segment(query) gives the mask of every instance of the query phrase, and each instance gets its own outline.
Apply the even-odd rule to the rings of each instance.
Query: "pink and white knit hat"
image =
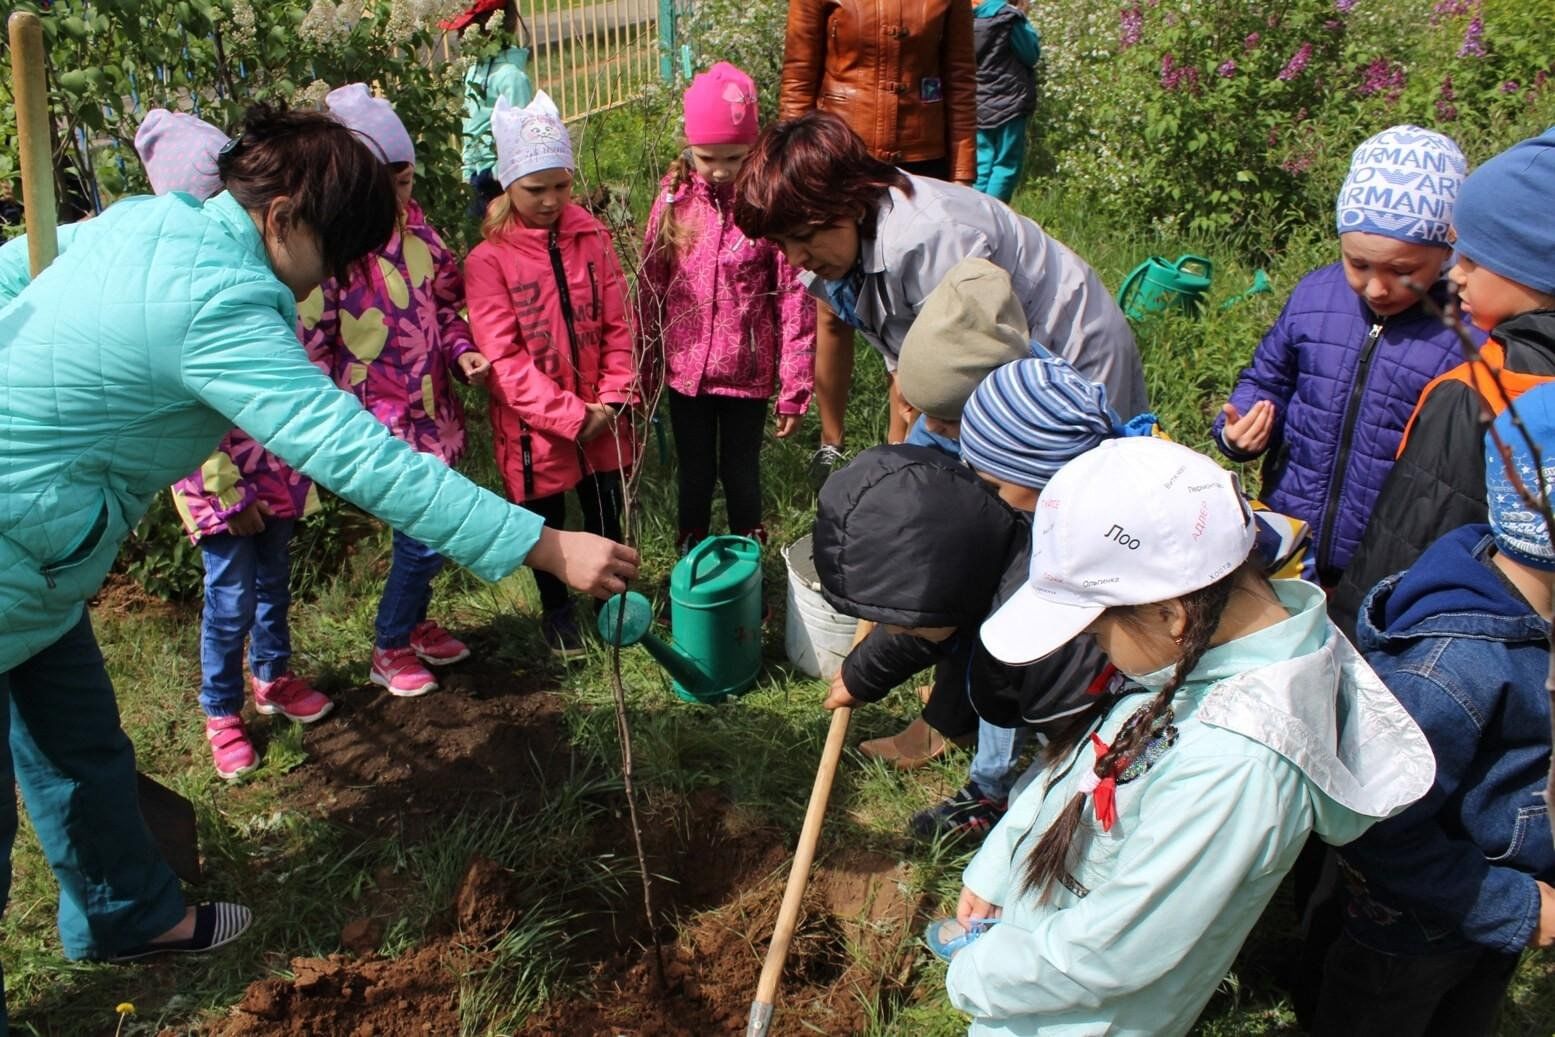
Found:
[[[683,95],[684,120],[687,143],[693,145],[753,144],[758,134],[758,115],[756,87],[750,76],[729,62],[719,62],[694,79]]]
[[[219,193],[224,188],[217,171],[216,155],[230,142],[227,135],[214,126],[192,115],[158,108],[150,111],[137,130],[134,145],[148,176],[153,192],[160,195],[175,191],[189,194],[203,201]]]
[[[491,117],[491,126],[497,154],[496,179],[504,190],[517,180],[529,175],[551,169],[575,169],[575,162],[568,132],[553,101],[543,90],[537,92],[529,104],[521,108],[511,106],[506,98],[498,98]]]
[[[353,83],[330,91],[325,100],[330,113],[339,121],[366,139],[373,146],[386,164],[415,163],[415,149],[411,137],[388,100],[373,96],[365,83]]]

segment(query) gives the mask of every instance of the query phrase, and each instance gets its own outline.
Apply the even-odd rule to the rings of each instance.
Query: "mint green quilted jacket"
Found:
[[[540,537],[541,518],[477,487],[438,460],[403,443],[309,362],[295,335],[295,304],[290,292],[271,272],[257,229],[244,210],[225,192],[201,206],[186,195],[127,199],[74,230],[69,250],[0,311],[0,674],[62,637],[106,576],[119,546],[158,492],[202,463],[229,427],[240,427],[297,470],[488,580],[516,569]]]

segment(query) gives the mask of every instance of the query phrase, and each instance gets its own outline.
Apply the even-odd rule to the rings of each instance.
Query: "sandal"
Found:
[[[964,928],[954,917],[937,919],[929,924],[924,934],[924,940],[929,949],[937,958],[948,963],[957,952],[969,945],[986,932],[998,919],[973,918],[971,928]]]
[[[215,949],[233,941],[248,928],[252,920],[252,912],[243,905],[227,902],[206,902],[196,905],[194,934],[187,939],[148,942],[113,955],[108,959],[119,964],[165,953],[204,953]]]

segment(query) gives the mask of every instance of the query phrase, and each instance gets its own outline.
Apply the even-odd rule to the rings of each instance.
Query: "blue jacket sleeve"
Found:
[[[1294,394],[1298,369],[1291,301],[1287,303],[1277,321],[1264,337],[1255,351],[1250,365],[1242,370],[1229,400],[1243,416],[1257,402],[1268,399],[1276,406],[1275,422],[1266,451],[1278,451],[1283,435],[1285,413]],[[1222,453],[1235,461],[1246,461],[1258,456],[1240,453],[1224,442],[1223,431],[1227,416],[1222,413],[1216,416],[1212,429],[1213,438]]]
[[[1040,37],[1035,27],[1027,17],[1016,22],[1011,32],[1010,41],[1011,50],[1017,60],[1026,65],[1034,68],[1040,58]]]
[[[182,375],[186,389],[298,470],[349,501],[491,581],[516,569],[539,539],[542,519],[478,487],[431,454],[420,453],[396,438],[350,395],[337,389],[307,357],[293,329],[262,288],[249,283],[222,291],[201,307],[185,336]]]
[[[1445,804],[1481,766],[1481,723],[1442,682],[1400,666],[1388,656],[1375,654],[1368,660],[1423,730],[1436,756],[1436,780],[1428,793],[1397,816],[1381,822],[1339,852],[1363,874],[1369,890],[1457,927],[1465,938],[1498,952],[1514,954],[1522,952],[1539,919],[1540,899],[1535,878],[1516,869],[1496,866],[1488,861],[1486,849],[1444,830],[1438,819]],[[1496,702],[1480,704],[1477,710],[1483,716],[1499,712],[1499,694]]]

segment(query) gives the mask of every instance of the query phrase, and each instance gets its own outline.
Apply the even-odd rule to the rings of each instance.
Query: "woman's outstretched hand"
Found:
[[[602,599],[624,592],[628,582],[638,574],[639,556],[635,549],[594,534],[544,528],[536,544],[525,559],[526,565],[555,576],[574,589]]]

